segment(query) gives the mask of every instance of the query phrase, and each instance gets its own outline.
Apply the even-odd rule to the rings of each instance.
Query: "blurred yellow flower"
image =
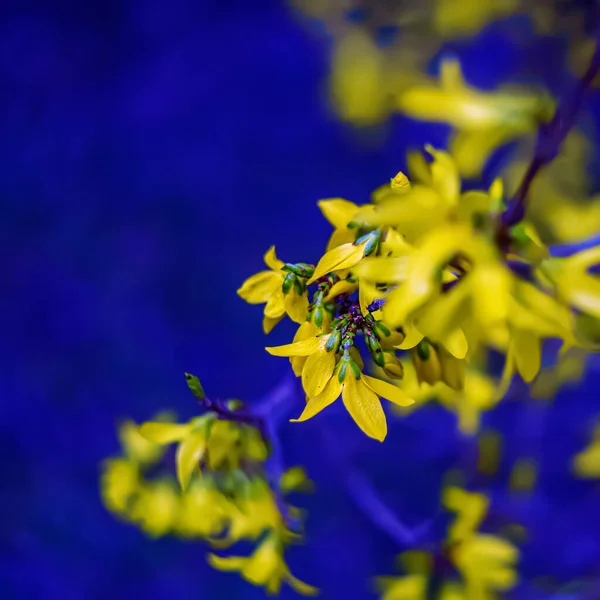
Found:
[[[549,121],[554,111],[554,102],[546,95],[513,89],[482,92],[465,83],[459,60],[447,58],[441,61],[439,82],[424,83],[410,88],[397,97],[396,109],[415,119],[431,122],[441,122],[451,124],[457,130],[450,144],[450,150],[462,175],[471,178],[479,175],[488,158],[497,147],[524,135],[536,132],[540,122]],[[454,8],[452,12],[458,14]]]
[[[600,478],[600,426],[596,426],[593,432],[592,439],[588,446],[574,457],[573,466],[575,472],[578,477],[588,479],[595,479]]]
[[[271,534],[262,542],[251,556],[247,557],[232,556],[228,557],[221,557],[210,553],[208,557],[209,564],[218,570],[227,571],[239,571],[246,580],[255,586],[264,586],[268,594],[279,594],[282,582],[289,584],[294,590],[303,595],[312,596],[317,595],[318,589],[299,580],[292,575],[283,557],[283,547],[276,535]]]
[[[177,520],[179,504],[179,496],[176,488],[172,481],[164,479],[145,483],[140,488],[135,498],[129,515],[132,521],[151,537],[160,537],[170,532]]]
[[[107,459],[102,465],[101,482],[101,495],[103,502],[108,510],[123,515],[127,513],[130,501],[134,494],[138,491],[141,481],[138,464],[123,458]]]

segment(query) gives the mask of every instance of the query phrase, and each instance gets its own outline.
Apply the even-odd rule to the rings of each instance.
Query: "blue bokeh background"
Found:
[[[335,120],[326,108],[324,89],[330,48],[327,38],[310,31],[282,2],[263,0],[180,0],[57,2],[5,0],[0,11],[0,247],[2,259],[0,373],[0,596],[4,600],[263,598],[263,591],[205,565],[203,545],[171,539],[150,541],[132,527],[117,522],[100,504],[98,489],[98,462],[118,451],[115,424],[121,416],[143,421],[162,408],[175,408],[184,419],[194,414],[194,404],[181,373],[198,372],[209,394],[258,401],[288,373],[288,363],[266,354],[260,308],[246,305],[234,292],[245,278],[262,267],[261,256],[272,243],[285,260],[316,261],[329,231],[316,206],[317,199],[339,195],[362,203],[370,192],[404,166],[404,149],[425,143],[443,144],[447,130],[395,118],[389,128],[360,135]],[[435,512],[441,474],[456,461],[461,445],[452,416],[432,406],[393,426],[384,447],[365,440],[336,405],[319,421],[283,427],[284,453],[290,464],[302,461],[317,484],[317,494],[302,501],[309,510],[308,544],[293,551],[289,560],[295,575],[322,588],[327,598],[369,598],[369,578],[392,572],[394,555],[401,549],[357,510],[344,490],[344,475],[318,436],[323,425],[333,431],[341,454],[366,474],[383,497],[408,524],[417,524]],[[489,419],[510,434],[509,457],[532,448],[541,460],[541,484],[532,505],[506,495],[498,482],[498,510],[521,520],[533,533],[523,565],[526,575],[554,575],[560,580],[593,575],[600,565],[600,495],[593,485],[573,482],[568,473],[569,457],[585,445],[598,387],[594,372],[579,390],[563,392],[551,411],[523,408],[507,400]],[[566,83],[560,68],[564,43],[551,39],[518,51],[506,31],[490,28],[474,41],[464,69],[472,82],[487,88],[506,78],[540,80],[556,90]],[[269,338],[270,345],[288,342],[294,328],[281,323]],[[525,23],[514,22],[520,44],[530,33]],[[521,598],[534,598],[534,592],[526,588]]]

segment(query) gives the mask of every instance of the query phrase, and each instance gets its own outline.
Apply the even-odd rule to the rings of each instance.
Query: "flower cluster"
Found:
[[[315,595],[317,590],[292,575],[284,559],[284,552],[289,545],[302,539],[302,512],[285,501],[285,494],[294,491],[309,491],[312,485],[300,467],[291,468],[273,480],[268,471],[269,445],[257,427],[244,421],[244,410],[239,401],[231,400],[221,406],[219,412],[208,412],[185,423],[176,423],[165,414],[157,415],[156,420],[136,425],[132,420],[122,423],[118,431],[124,455],[104,461],[101,477],[101,495],[106,507],[123,520],[134,524],[152,538],[170,534],[189,539],[202,539],[215,549],[226,549],[243,540],[255,542],[257,547],[249,557],[208,554],[208,561],[214,568],[225,571],[239,571],[246,580],[255,585],[264,587],[270,593],[277,593],[283,581],[302,594]],[[198,398],[203,394],[198,379],[188,375],[188,384]],[[169,452],[171,444],[177,444],[175,452]],[[231,419],[222,418],[224,413],[230,413]]]
[[[299,326],[292,344],[266,349],[275,356],[289,356],[295,373],[301,378],[308,402],[298,422],[308,419],[342,396],[345,407],[365,434],[383,441],[387,425],[378,397],[385,397],[397,405],[410,406],[420,391],[401,384],[405,366],[397,352],[408,351],[417,382],[462,393],[461,426],[472,433],[477,427],[477,413],[494,405],[506,391],[515,371],[530,384],[540,371],[543,342],[552,339],[562,340],[562,354],[573,348],[593,348],[587,332],[600,317],[600,280],[589,270],[600,262],[600,247],[593,247],[564,258],[552,257],[529,222],[506,225],[503,218],[507,207],[501,180],[495,180],[488,190],[461,191],[461,182],[456,163],[447,152],[428,147],[426,155],[410,155],[411,181],[402,172],[372,194],[372,203],[360,206],[343,199],[322,200],[318,206],[335,229],[318,264],[276,262],[273,248],[264,259],[272,269],[250,277],[237,292],[249,302],[265,302],[265,319],[281,319],[286,312]],[[505,354],[505,369],[499,385],[477,376],[475,364],[491,350]],[[362,356],[366,352],[380,369],[381,378],[366,376]]]
[[[450,487],[444,490],[442,501],[446,509],[456,513],[456,518],[448,529],[445,541],[435,553],[413,550],[405,553],[399,558],[407,575],[397,577],[380,577],[377,581],[382,600],[425,600],[429,598],[437,598],[441,600],[494,599],[497,593],[511,589],[517,582],[516,564],[519,558],[519,550],[512,542],[497,536],[477,531],[487,515],[489,503],[487,496],[454,487]]]

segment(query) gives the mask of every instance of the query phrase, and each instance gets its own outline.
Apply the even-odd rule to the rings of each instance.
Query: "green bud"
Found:
[[[296,277],[293,273],[289,272],[284,278],[282,285],[282,290],[284,294],[290,293],[289,292],[296,279]]]
[[[380,230],[375,231],[370,233],[367,237],[367,242],[365,246],[365,256],[369,256],[376,251],[379,245],[380,237]]]
[[[302,280],[297,277],[294,277],[293,284],[296,291],[298,295],[302,295],[304,292],[304,286]]]
[[[327,352],[333,351],[336,352],[339,348],[341,341],[341,333],[339,329],[334,329],[332,332],[330,337],[325,346]]]
[[[417,346],[416,350],[419,358],[424,361],[429,360],[430,356],[430,346],[428,340],[422,340]]]
[[[306,263],[296,263],[294,264],[290,263],[286,263],[282,269],[283,270],[292,273],[300,277],[311,277],[314,271],[314,267]]]
[[[342,356],[342,359],[339,364],[338,377],[339,382],[341,383],[345,380],[346,374],[348,367],[348,362]]]
[[[356,379],[360,379],[361,375],[361,371],[357,364],[351,359],[349,363],[351,369]]]
[[[380,339],[383,337],[388,337],[392,334],[390,330],[382,321],[375,321],[372,326],[373,331],[376,336]]]
[[[226,401],[226,406],[228,409],[233,411],[242,409],[244,405],[242,401],[238,399],[230,399]]]
[[[206,397],[202,386],[198,377],[188,373],[185,373],[185,375],[188,387],[193,394],[200,400],[202,400]]]
[[[383,354],[382,348],[377,338],[373,335],[366,335],[365,338],[368,348],[375,362],[378,366],[383,367],[385,363],[385,358]]]
[[[324,311],[322,307],[320,306],[316,306],[312,314],[312,321],[317,327],[321,327],[323,323],[324,315]]]

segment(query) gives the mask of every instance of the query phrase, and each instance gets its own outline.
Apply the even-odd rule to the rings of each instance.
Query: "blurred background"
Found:
[[[263,598],[264,591],[206,565],[204,545],[166,537],[155,541],[108,513],[99,499],[99,462],[119,451],[115,425],[123,417],[146,420],[161,409],[174,409],[182,419],[194,416],[196,407],[183,378],[184,370],[199,374],[209,395],[258,402],[289,372],[288,361],[269,357],[263,346],[289,342],[295,328],[283,322],[265,339],[260,307],[246,305],[234,292],[247,277],[262,268],[262,254],[274,243],[282,260],[315,262],[331,230],[315,204],[320,198],[341,197],[363,204],[374,189],[406,167],[406,152],[429,143],[442,148],[451,142],[457,126],[419,121],[400,109],[399,93],[425,78],[437,80],[444,56],[459,56],[467,84],[486,92],[508,83],[559,96],[569,89],[590,54],[591,2],[489,1],[457,2],[371,2],[191,0],[71,1],[5,0],[0,11],[0,244],[2,258],[0,372],[0,597],[6,600],[132,598]],[[301,425],[284,424],[281,431],[286,462],[304,464],[317,492],[300,502],[308,511],[307,542],[288,557],[294,575],[322,588],[325,598],[375,598],[369,580],[394,570],[394,555],[403,550],[350,501],[344,474],[321,435],[325,427],[349,464],[365,473],[375,489],[409,526],[434,514],[443,473],[460,458],[462,440],[453,416],[434,404],[390,425],[390,435],[383,446],[362,436],[337,404],[317,419]],[[508,398],[484,419],[506,435],[506,465],[491,488],[499,510],[529,531],[521,572],[525,582],[510,598],[600,598],[600,587],[559,589],[573,580],[593,582],[600,576],[600,491],[595,483],[575,481],[568,470],[572,455],[587,445],[598,407],[599,380],[592,359],[584,382],[559,393],[551,409],[525,409]],[[600,222],[587,200],[596,193],[598,96],[592,92],[572,141],[573,155],[556,171],[563,195],[581,200],[578,239],[600,232]],[[490,161],[480,168],[464,159],[469,182],[488,185],[532,139],[532,131],[514,133],[521,141],[489,149]],[[533,498],[505,492],[512,459],[525,453],[539,461],[539,480]],[[551,241],[575,241],[564,229],[546,233]]]

